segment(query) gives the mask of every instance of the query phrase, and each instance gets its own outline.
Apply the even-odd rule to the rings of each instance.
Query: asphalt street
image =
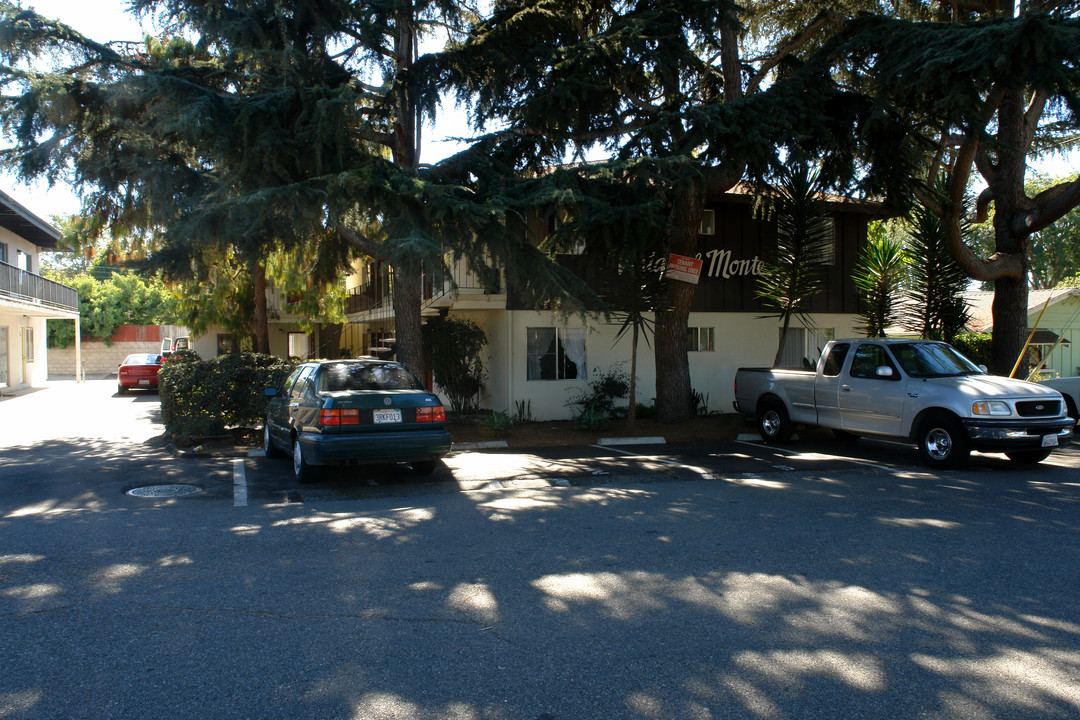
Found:
[[[115,381],[63,382],[0,404],[0,718],[305,718],[481,720],[927,718],[1080,718],[1080,451],[1068,447],[1038,466],[1021,468],[996,455],[975,455],[965,471],[933,472],[921,466],[913,448],[898,443],[803,440],[775,449],[753,442],[454,452],[430,479],[393,467],[343,469],[302,487],[292,481],[288,461],[257,457],[177,457],[163,445],[156,395],[115,396]],[[128,492],[156,484],[191,494],[139,497]]]

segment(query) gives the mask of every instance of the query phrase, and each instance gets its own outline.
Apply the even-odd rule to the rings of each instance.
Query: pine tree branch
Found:
[[[1024,148],[1030,148],[1033,144],[1039,125],[1039,120],[1042,115],[1049,98],[1044,91],[1036,90],[1025,112],[1024,123]]]
[[[994,194],[991,188],[987,186],[979,195],[976,200],[975,217],[975,222],[980,224],[986,222],[989,218],[989,205],[994,199]]]
[[[1080,174],[1072,182],[1060,183],[1039,193],[1033,200],[1034,207],[1031,211],[1018,218],[1014,229],[1024,233],[1032,233],[1040,231],[1065,215],[1080,204]]]
[[[834,24],[841,24],[848,19],[842,14],[834,11],[824,11],[801,32],[794,37],[791,41],[763,60],[762,65],[748,83],[746,93],[750,94],[758,91],[762,82],[783,60],[807,45],[819,32],[824,27]]]
[[[380,245],[362,232],[349,228],[338,222],[335,227],[341,235],[349,244],[370,257],[376,258]]]

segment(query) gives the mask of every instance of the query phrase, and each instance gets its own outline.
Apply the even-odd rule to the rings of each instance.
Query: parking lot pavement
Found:
[[[737,442],[633,445],[614,447],[590,446],[541,448],[532,450],[474,449],[452,452],[430,477],[415,475],[406,465],[358,466],[325,469],[317,481],[300,486],[293,478],[288,460],[269,460],[256,453],[245,462],[247,496],[252,503],[305,502],[384,496],[406,496],[427,494],[654,483],[688,480],[715,480],[738,484],[766,481],[770,478],[835,473],[854,473],[867,476],[899,474],[910,476],[928,474],[912,445],[872,440],[845,442],[822,440],[796,441],[783,446],[768,446],[749,438]],[[1001,455],[974,453],[967,472],[1003,472],[1013,476],[1038,472],[1051,477],[1080,468],[1080,450],[1069,448],[1059,451],[1036,468],[1016,465]]]

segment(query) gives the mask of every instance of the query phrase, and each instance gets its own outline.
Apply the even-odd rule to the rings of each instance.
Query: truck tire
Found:
[[[961,423],[954,417],[943,414],[934,414],[921,421],[917,435],[917,441],[920,455],[927,466],[937,469],[951,469],[961,467],[967,462],[970,454],[970,441]]]
[[[1046,459],[1051,453],[1051,449],[1043,449],[1018,450],[1005,453],[1008,458],[1015,463],[1025,465],[1036,464]]]
[[[1080,421],[1080,410],[1078,410],[1077,404],[1070,395],[1063,395],[1066,403],[1067,413],[1069,417],[1076,421]]]
[[[759,433],[764,442],[768,443],[789,441],[794,431],[794,426],[783,403],[776,401],[763,404],[759,412]]]

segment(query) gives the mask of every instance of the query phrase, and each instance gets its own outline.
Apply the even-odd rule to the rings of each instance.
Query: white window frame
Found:
[[[687,348],[687,352],[715,352],[715,329],[712,327],[692,327],[688,327]]]
[[[587,367],[587,334],[584,328],[570,328],[554,326],[538,326],[526,328],[526,380],[542,382],[553,381],[565,381],[586,380],[588,376]],[[554,331],[555,377],[543,377],[542,359],[553,354],[546,351],[541,353],[530,351],[529,345],[534,331]],[[571,334],[582,341],[582,352],[580,362],[572,360],[567,354],[566,342]],[[572,363],[577,371],[576,377],[565,377],[565,367],[567,362]]]
[[[835,339],[835,328],[807,328],[799,326],[793,326],[788,328],[788,335],[783,354],[779,367],[787,369],[802,369],[806,367],[804,361],[815,367],[823,349],[829,341]],[[779,328],[778,333],[783,331]]]
[[[713,210],[707,209],[703,211],[699,234],[703,236],[711,236],[715,235],[716,229],[715,211]]]
[[[27,362],[34,362],[35,358],[34,337],[34,328],[29,326],[22,327],[22,359]]]

